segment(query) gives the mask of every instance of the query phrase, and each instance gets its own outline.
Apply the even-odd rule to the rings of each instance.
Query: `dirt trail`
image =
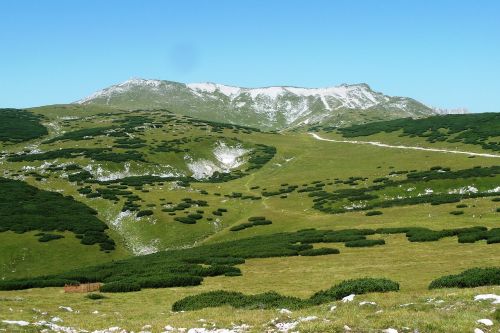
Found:
[[[500,155],[491,154],[483,153],[478,153],[463,151],[451,150],[435,148],[427,148],[411,146],[395,145],[391,145],[378,142],[374,141],[368,141],[346,140],[341,140],[327,139],[321,137],[315,133],[308,133],[316,139],[322,141],[326,141],[340,143],[345,143],[365,145],[371,145],[386,148],[388,148],[414,150],[426,151],[447,153],[458,154],[462,154],[472,156],[476,156],[494,158],[500,158]]]

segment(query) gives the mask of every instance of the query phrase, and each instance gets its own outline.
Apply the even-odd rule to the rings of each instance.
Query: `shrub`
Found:
[[[107,298],[107,297],[99,293],[90,293],[85,296],[85,297],[92,300],[96,300],[103,299]]]
[[[264,219],[266,218],[264,217],[252,217],[248,219],[249,222],[244,223],[234,226],[230,228],[230,231],[238,231],[242,230],[256,226],[263,225],[268,225],[272,224],[272,221]]]
[[[468,207],[467,204],[460,204],[455,207],[457,208],[464,208]]]
[[[253,221],[252,225],[254,226],[263,225],[268,225],[272,224],[272,221],[268,220],[255,220],[257,221]]]
[[[464,213],[464,211],[458,210],[454,211],[451,211],[450,214],[453,215],[463,215]]]
[[[244,229],[252,227],[254,225],[251,223],[243,223],[238,225],[237,225],[230,228],[229,230],[232,231],[237,231],[244,230]]]
[[[384,245],[385,243],[386,242],[382,239],[373,239],[375,240],[369,239],[363,239],[359,240],[356,240],[345,242],[345,246],[348,247],[370,247],[378,245]]]
[[[444,276],[433,281],[429,284],[429,289],[444,288],[470,288],[482,286],[500,285],[500,267],[491,267],[487,268],[472,268],[455,275]]]
[[[64,238],[64,236],[63,235],[53,234],[42,233],[40,236],[42,236],[37,240],[40,242],[50,242],[48,241]]]
[[[384,214],[380,211],[369,211],[365,213],[365,216],[372,216],[380,215]]]
[[[254,217],[250,217],[249,216],[248,221],[253,222],[251,221],[265,220],[265,217],[263,216],[252,216]]]
[[[399,284],[390,280],[384,279],[362,278],[364,279],[348,280],[343,282],[325,291],[318,292],[308,299],[303,299],[281,295],[273,291],[254,295],[246,295],[240,292],[222,291],[213,291],[186,297],[174,303],[172,307],[172,311],[189,311],[212,307],[216,307],[228,305],[235,308],[254,309],[263,309],[278,308],[297,309],[320,304],[340,299],[351,294],[363,294],[371,292],[378,292],[399,291]]]
[[[142,210],[138,212],[137,211],[136,217],[150,216],[153,215],[153,211],[151,210]]]
[[[199,276],[181,275],[174,275],[170,276],[155,276],[140,278],[138,278],[134,281],[142,288],[161,288],[176,287],[191,286],[200,285],[203,279],[203,278]]]
[[[281,295],[275,292],[270,292],[254,295],[248,295],[238,292],[221,291],[214,291],[186,297],[174,303],[172,307],[172,311],[189,311],[212,307],[217,307],[227,305],[229,305],[235,308],[254,309],[283,308],[296,309],[303,307],[305,305],[305,301],[298,298]]]
[[[341,252],[337,249],[333,248],[319,248],[317,249],[306,249],[299,252],[299,255],[304,256],[316,256],[334,254],[338,254]]]
[[[327,290],[322,291],[315,293],[310,299],[311,304],[320,304],[341,299],[351,294],[357,294],[355,295],[365,294],[371,292],[380,292],[399,291],[399,283],[387,279],[371,278],[360,278],[362,279],[346,280]]]
[[[189,217],[175,217],[174,220],[185,224],[196,224],[196,220]]]
[[[100,289],[101,292],[111,292],[109,293],[118,292],[129,292],[140,291],[141,289],[140,285],[138,283],[130,282],[131,283],[123,282],[111,282],[103,285]]]
[[[0,281],[0,290],[6,291],[11,290],[19,290],[35,288],[58,287],[62,287],[67,284],[72,285],[79,284],[79,282],[75,280],[64,279],[58,278],[50,278],[46,279],[23,279],[4,281]]]

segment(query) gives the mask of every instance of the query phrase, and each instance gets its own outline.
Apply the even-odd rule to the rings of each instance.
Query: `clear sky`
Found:
[[[366,82],[374,89],[387,94],[412,97],[428,105],[447,108],[465,107],[474,112],[500,111],[500,0],[474,0],[354,0],[253,0],[199,0],[165,1],[143,0],[130,1],[124,0],[0,0],[0,107],[22,107],[71,102],[102,88],[134,77],[163,79],[184,82],[214,82],[247,87],[282,85],[321,87],[341,84]]]

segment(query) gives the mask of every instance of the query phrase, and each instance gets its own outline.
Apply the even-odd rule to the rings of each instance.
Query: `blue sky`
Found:
[[[0,107],[21,107],[72,102],[97,90],[133,77],[156,78],[184,82],[213,82],[250,87],[277,85],[319,87],[350,83],[367,82],[374,89],[391,95],[410,96],[429,105],[449,108],[466,107],[475,112],[500,111],[500,1],[392,0],[323,1],[313,0],[164,1],[88,0],[57,1],[0,0]]]

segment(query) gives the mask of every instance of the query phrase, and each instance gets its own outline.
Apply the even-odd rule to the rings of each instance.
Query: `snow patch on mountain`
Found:
[[[185,158],[187,166],[192,173],[192,177],[196,179],[203,179],[211,177],[216,172],[228,173],[232,170],[237,168],[246,162],[243,157],[251,150],[243,148],[241,145],[229,146],[225,142],[220,141],[216,143],[212,153],[216,161],[205,159],[199,159],[195,160],[190,156],[186,154]]]
[[[237,87],[224,85],[220,84],[210,83],[193,83],[189,84],[186,84],[186,86],[195,92],[202,92],[212,94],[218,92],[231,98],[240,93],[241,88]]]
[[[245,162],[242,158],[249,150],[244,148],[240,145],[232,147],[228,146],[223,142],[219,141],[213,151],[213,153],[216,158],[220,163],[224,170],[229,171],[240,166]]]
[[[162,80],[143,79],[137,78],[133,78],[124,82],[96,92],[76,102],[78,104],[84,104],[95,99],[102,98],[107,98],[108,104],[110,98],[115,94],[125,93],[133,88],[139,87],[143,87],[155,90],[159,90],[159,89],[163,82]]]

